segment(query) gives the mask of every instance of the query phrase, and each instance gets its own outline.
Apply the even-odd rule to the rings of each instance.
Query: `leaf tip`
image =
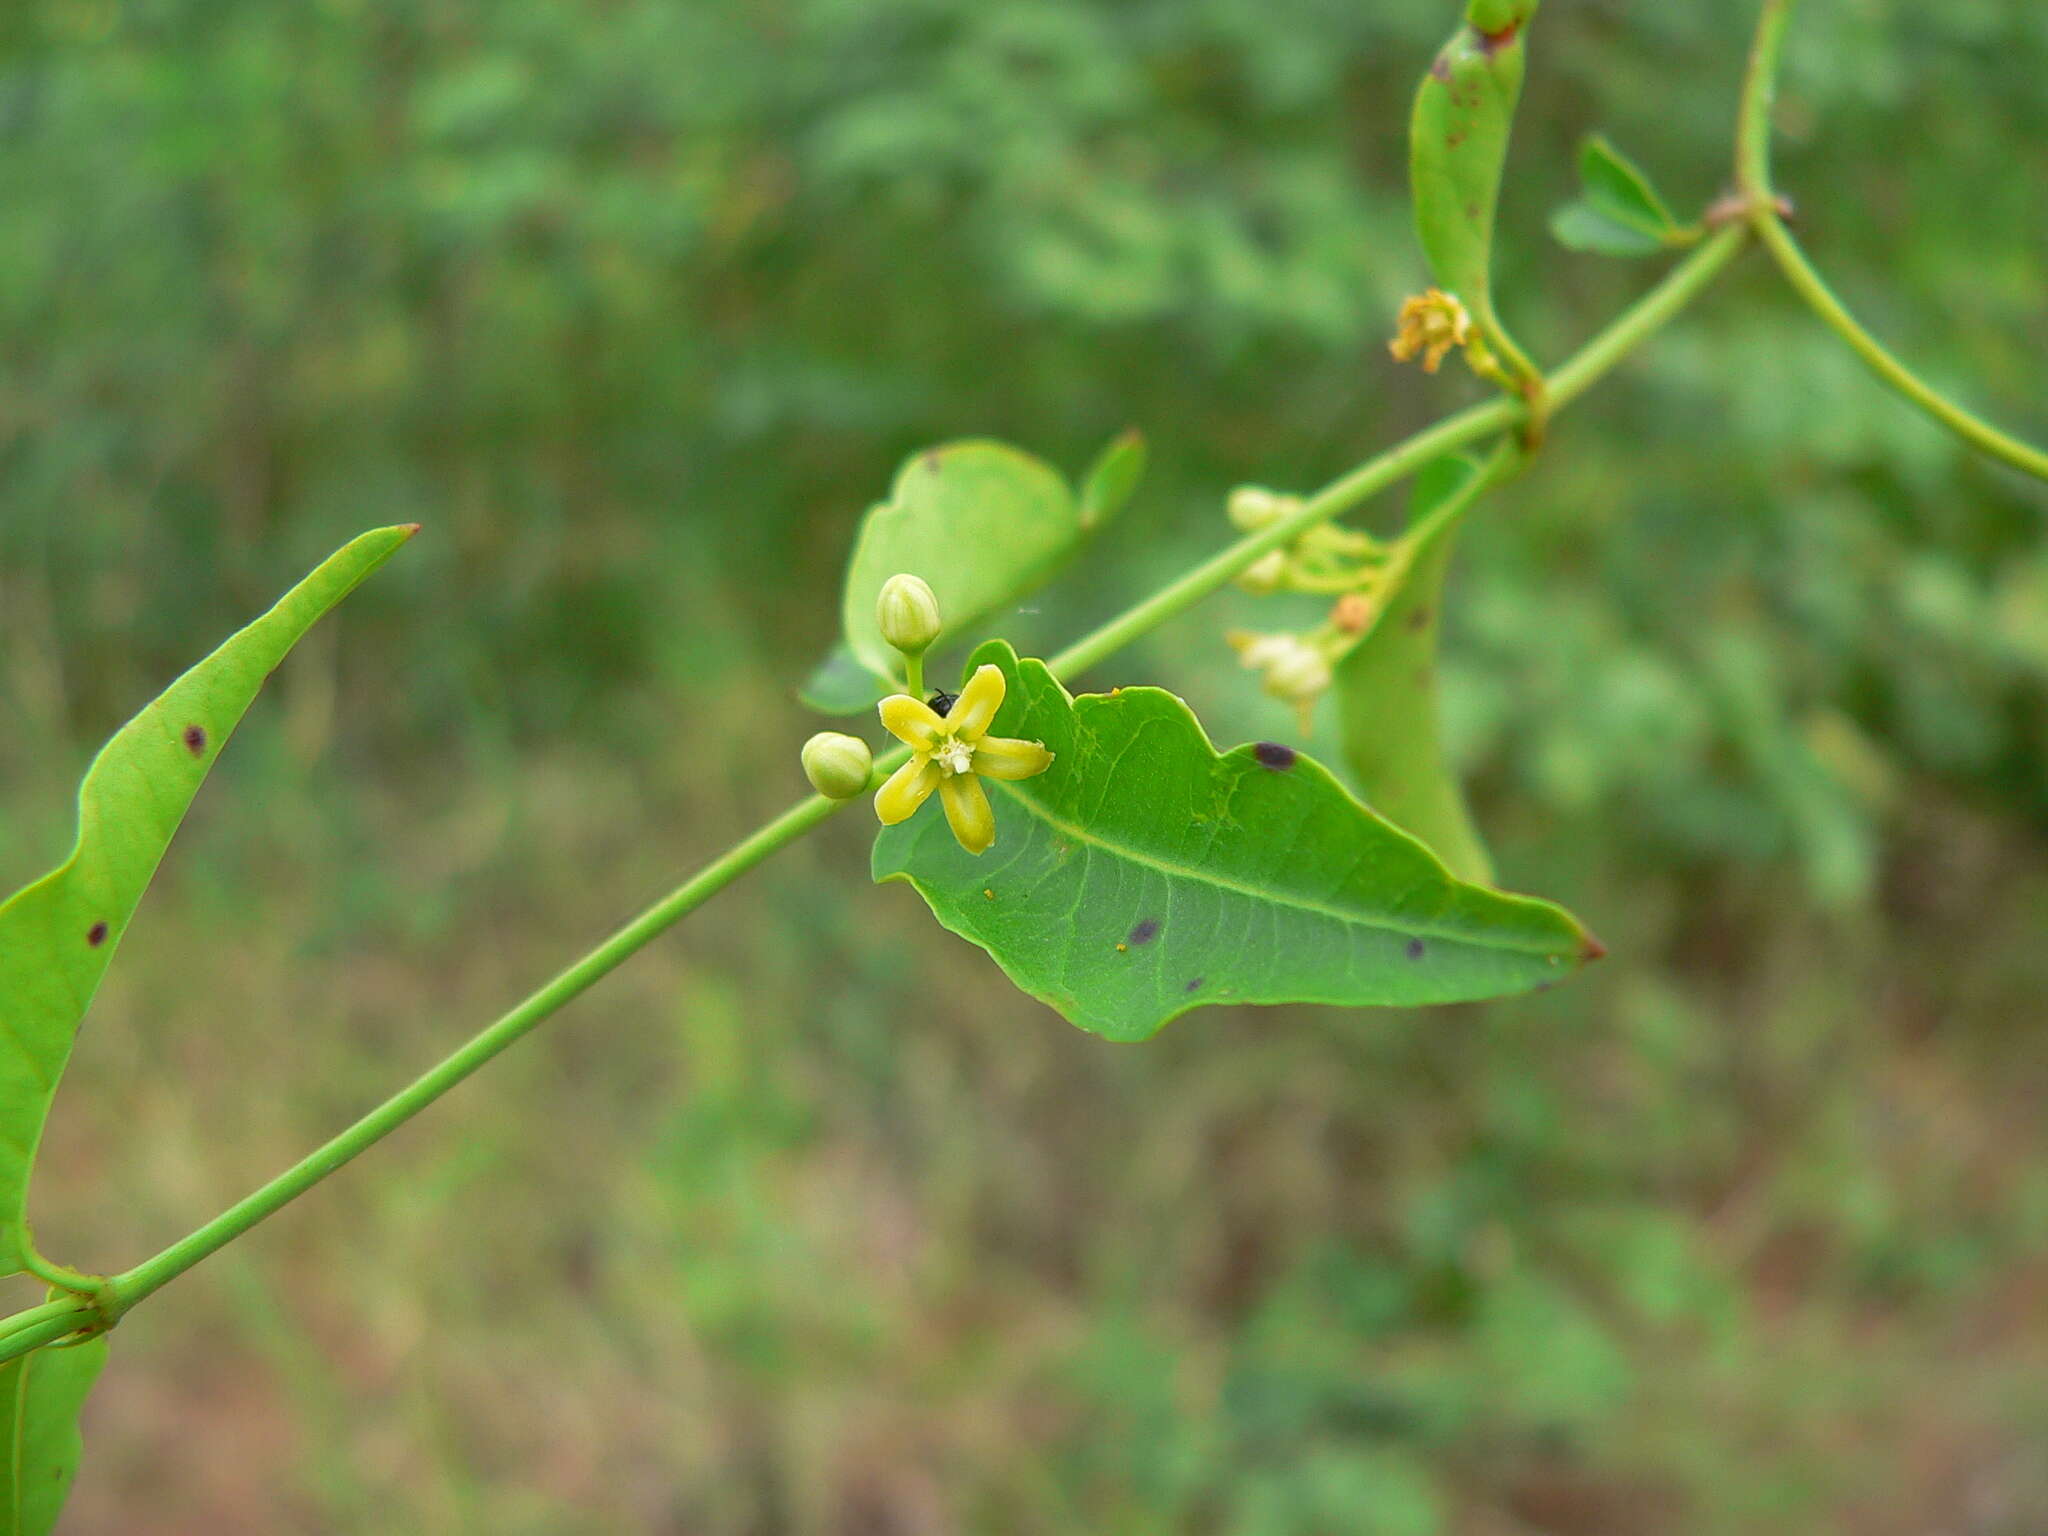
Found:
[[[1609,952],[1607,946],[1595,935],[1588,931],[1584,935],[1578,953],[1578,958],[1585,963],[1591,963],[1605,958]]]

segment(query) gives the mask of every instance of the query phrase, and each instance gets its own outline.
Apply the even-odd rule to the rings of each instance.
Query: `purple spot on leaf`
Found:
[[[103,920],[94,923],[89,930],[87,936],[87,941],[89,945],[96,948],[103,944],[109,935],[109,924]]]
[[[1412,960],[1420,960],[1426,955],[1426,944],[1421,938],[1414,938],[1409,940],[1405,948],[1406,957]]]
[[[1198,976],[1189,980],[1185,985],[1184,991],[1191,993],[1196,991],[1204,986],[1206,978]]]
[[[1286,771],[1293,767],[1297,759],[1297,752],[1292,748],[1280,743],[1262,741],[1254,745],[1254,756],[1261,765],[1273,771]]]
[[[1135,925],[1128,935],[1128,942],[1133,945],[1144,945],[1154,940],[1159,934],[1161,925],[1157,919],[1147,918]]]
[[[187,725],[182,734],[184,745],[195,756],[202,755],[206,749],[208,738],[205,729],[197,724]]]

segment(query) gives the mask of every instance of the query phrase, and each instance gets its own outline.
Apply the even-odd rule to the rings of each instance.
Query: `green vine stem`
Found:
[[[716,893],[849,803],[812,795],[774,818],[635,918],[419,1077],[328,1142],[193,1232],[110,1281],[110,1305],[53,1313],[42,1307],[0,1321],[0,1361],[17,1357],[78,1330],[82,1319],[118,1320],[128,1309],[279,1210],[445,1094]],[[1228,583],[1265,553],[1361,503],[1442,454],[1524,425],[1527,403],[1503,397],[1463,410],[1365,462],[1307,500],[1296,513],[1228,547],[1058,654],[1048,665],[1063,678],[1080,673]],[[1550,406],[1558,409],[1584,391],[1691,301],[1736,254],[1748,236],[1736,225],[1702,244],[1551,377]],[[876,759],[875,784],[909,756],[901,747]]]
[[[1749,223],[1794,290],[1829,328],[1836,332],[1884,384],[1981,451],[2040,479],[2048,480],[2048,453],[2007,434],[1941,394],[1910,370],[1859,323],[1829,287],[1786,226],[1771,176],[1770,129],[1780,51],[1794,0],[1765,0],[1750,58],[1738,124],[1736,174]]]

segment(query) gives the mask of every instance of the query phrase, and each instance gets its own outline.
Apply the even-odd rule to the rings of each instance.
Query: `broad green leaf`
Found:
[[[1247,744],[1219,756],[1182,700],[1151,686],[1071,699],[1039,660],[1019,660],[1006,643],[990,642],[972,660],[1002,667],[1009,689],[992,731],[1044,742],[1057,756],[1045,774],[1018,782],[985,782],[996,812],[997,844],[978,858],[959,847],[936,804],[877,837],[873,876],[912,882],[943,925],[986,949],[1015,983],[1084,1028],[1118,1040],[1142,1040],[1185,1011],[1208,1004],[1301,1001],[1346,1005],[1445,1003],[1529,991],[1565,977],[1602,950],[1572,917],[1553,905],[1458,882],[1423,844],[1369,811],[1317,763],[1278,743]]]
[[[834,647],[805,680],[798,692],[799,700],[807,707],[827,715],[854,715],[870,711],[879,699],[892,690],[892,685],[868,669],[845,643],[841,642]]]
[[[1078,546],[1084,530],[1079,507],[1063,478],[1046,463],[1009,445],[969,439],[913,455],[898,471],[889,500],[870,509],[863,522],[849,567],[843,601],[844,639],[857,660],[881,679],[893,677],[902,661],[879,633],[874,606],[882,584],[899,571],[920,575],[937,594],[945,624],[941,644],[1021,599],[1051,577]]]
[[[55,1526],[77,1472],[83,1448],[78,1422],[84,1401],[107,1359],[108,1339],[104,1334],[74,1346],[44,1348],[0,1365],[0,1442],[7,1450],[0,1464],[0,1536],[46,1536]]]
[[[1134,493],[1144,474],[1148,459],[1148,446],[1142,434],[1133,427],[1119,435],[1104,448],[1083,479],[1080,497],[1079,523],[1083,530],[1094,532],[1120,511]]]
[[[1643,172],[1598,134],[1585,140],[1579,158],[1582,196],[1552,213],[1552,235],[1569,248],[1614,256],[1640,256],[1697,239],[1698,229],[1680,226]]]
[[[1491,258],[1498,198],[1526,60],[1526,23],[1536,8],[1535,0],[1473,0],[1466,21],[1440,51],[1418,88],[1410,125],[1410,175],[1417,232],[1437,285],[1458,295],[1496,347],[1520,358],[1493,309]]]
[[[1487,477],[1478,462],[1462,456],[1435,461],[1416,477],[1409,532],[1398,547],[1397,585],[1386,595],[1365,634],[1336,666],[1334,687],[1346,761],[1363,798],[1379,813],[1426,843],[1459,879],[1490,884],[1493,868],[1457,784],[1443,764],[1434,672],[1444,581],[1458,530]]]
[[[264,614],[175,682],[110,740],[90,765],[79,791],[79,838],[64,864],[0,904],[0,1261],[6,1274],[23,1267],[27,1185],[46,1116],[79,1025],[152,875],[206,774],[262,684],[303,633],[412,536],[412,526],[367,532],[338,551]]]

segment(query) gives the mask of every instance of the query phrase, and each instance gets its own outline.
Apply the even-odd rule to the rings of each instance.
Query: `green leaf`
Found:
[[[415,530],[409,525],[367,532],[338,551],[261,617],[180,678],[114,736],[94,759],[80,787],[78,840],[66,863],[0,904],[0,1261],[6,1274],[24,1266],[26,1189],[44,1122],[79,1025],[149,881],[208,770],[266,678],[309,627],[389,557]]]
[[[1526,24],[1536,8],[1533,0],[1474,0],[1467,19],[1439,53],[1418,88],[1410,123],[1410,179],[1417,233],[1437,284],[1461,298],[1489,340],[1521,372],[1522,357],[1495,312],[1491,286],[1491,260],[1497,206],[1515,111],[1526,63]]]
[[[1550,224],[1554,237],[1569,248],[1614,256],[1640,256],[1697,239],[1698,229],[1680,226],[1643,172],[1598,134],[1584,140],[1579,159],[1582,196],[1554,211]]]
[[[896,676],[902,661],[880,634],[874,609],[881,586],[893,575],[906,571],[924,578],[938,597],[945,626],[940,642],[963,633],[1043,585],[1078,547],[1085,532],[1079,506],[1062,477],[1042,460],[999,442],[969,439],[913,455],[898,471],[889,500],[872,508],[863,520],[847,575],[843,606],[844,638],[855,658],[882,679]]]
[[[1205,1004],[1302,1001],[1349,1005],[1441,1003],[1525,992],[1563,978],[1603,951],[1572,917],[1553,905],[1457,882],[1422,844],[1369,811],[1318,764],[1277,743],[1245,745],[1219,756],[1182,700],[1151,686],[1071,699],[1042,664],[991,641],[973,659],[1002,667],[1009,687],[993,733],[1043,741],[1057,756],[1047,772],[1020,782],[985,782],[997,815],[998,842],[978,859],[958,846],[936,805],[878,836],[872,860],[876,880],[908,879],[944,926],[986,949],[1015,983],[1082,1027],[1120,1041],[1147,1038],[1176,1016]]]
[[[1089,533],[1099,529],[1127,503],[1141,481],[1148,462],[1148,447],[1144,436],[1134,427],[1120,434],[1107,445],[1085,475],[1081,489],[1079,519],[1081,528]]]
[[[1633,257],[1653,254],[1667,247],[1661,236],[1615,220],[1584,199],[1576,199],[1553,210],[1549,227],[1554,238],[1569,249],[1616,257]]]
[[[892,684],[868,669],[845,643],[837,643],[799,688],[798,698],[805,706],[827,715],[853,715],[870,711],[881,697],[894,690]]]
[[[1444,583],[1457,531],[1490,476],[1476,460],[1460,456],[1437,460],[1416,476],[1409,529],[1397,549],[1398,571],[1369,628],[1336,667],[1334,688],[1346,761],[1363,798],[1379,813],[1426,843],[1459,879],[1490,884],[1493,868],[1458,787],[1442,761],[1434,671]]]
[[[1579,171],[1586,197],[1593,206],[1617,221],[1663,234],[1677,229],[1676,221],[1646,175],[1602,136],[1594,133],[1583,142],[1579,159]]]
[[[0,1536],[46,1536],[55,1526],[79,1466],[83,1448],[78,1422],[85,1399],[106,1361],[108,1340],[102,1335],[73,1346],[43,1348],[0,1366],[0,1441],[8,1450],[0,1465]]]

